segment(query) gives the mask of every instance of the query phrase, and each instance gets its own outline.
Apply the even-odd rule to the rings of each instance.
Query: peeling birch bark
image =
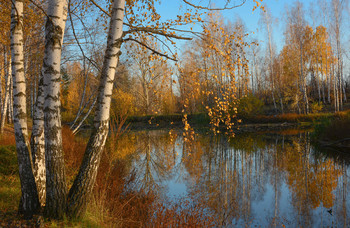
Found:
[[[109,127],[110,109],[111,99],[116,68],[118,63],[121,43],[123,21],[124,15],[125,0],[115,0],[113,4],[112,13],[108,35],[107,48],[105,53],[100,84],[98,94],[98,99],[95,119],[92,133],[89,140],[84,156],[83,161],[77,176],[69,193],[68,198],[67,214],[72,217],[80,217],[84,212],[96,180],[97,171],[99,166],[101,156],[107,136]]]
[[[25,218],[29,218],[39,210],[40,206],[38,196],[31,164],[31,158],[28,146],[27,119],[26,106],[26,83],[24,73],[23,50],[23,1],[13,1],[11,15],[11,43],[12,65],[13,89],[14,122],[14,126],[19,169],[19,174],[21,185],[22,196],[19,211],[23,214]]]

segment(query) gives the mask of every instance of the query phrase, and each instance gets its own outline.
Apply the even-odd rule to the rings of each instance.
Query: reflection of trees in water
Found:
[[[246,145],[238,141],[232,142],[236,147],[231,146],[225,137],[217,136],[204,139],[199,139],[202,143],[202,150],[207,151],[203,155],[201,159],[203,170],[197,183],[192,186],[191,193],[196,195],[200,201],[216,213],[220,225],[229,225],[234,220],[243,219],[245,223],[249,223],[252,219],[251,203],[253,199],[263,195],[264,187],[264,176],[262,175],[264,168],[264,155],[259,148],[258,142],[251,139],[245,138],[245,140],[252,140],[252,146],[243,149]],[[254,188],[257,192],[252,192],[254,186],[258,188]]]
[[[282,167],[287,171],[286,179],[288,186],[292,193],[292,203],[297,214],[298,221],[298,225],[307,226],[311,226],[315,223],[323,223],[323,217],[327,217],[327,214],[322,213],[323,216],[314,218],[312,212],[321,205],[329,210],[334,207],[334,196],[333,191],[336,189],[341,172],[340,165],[331,160],[319,158],[315,159],[314,153],[310,146],[310,141],[307,134],[300,134],[292,144],[286,146],[284,150],[285,155],[284,160],[286,166]]]
[[[340,163],[340,170],[342,175],[339,179],[339,183],[337,187],[336,192],[335,194],[337,199],[341,202],[340,204],[336,204],[333,212],[336,216],[336,226],[342,226],[342,224],[345,228],[347,224],[348,228],[350,224],[349,219],[346,219],[350,216],[349,213],[349,206],[347,203],[347,195],[349,191],[348,180],[348,165],[347,167],[348,162],[344,161]]]
[[[163,194],[166,186],[165,181],[171,178],[178,178],[188,186],[188,192],[195,202],[209,209],[217,219],[217,224],[224,226],[229,226],[233,224],[244,225],[264,224],[269,227],[294,226],[300,227],[325,226],[335,224],[340,227],[348,225],[347,217],[349,204],[347,203],[348,185],[347,163],[335,161],[320,154],[311,147],[308,133],[303,133],[296,136],[276,136],[272,137],[253,135],[237,136],[229,141],[225,137],[219,136],[198,135],[195,141],[190,143],[183,143],[181,135],[174,140],[170,139],[168,132],[138,132],[135,136],[135,151],[138,151],[133,164],[139,187],[145,190],[157,190],[158,194]]]
[[[169,135],[165,134],[160,134],[157,132],[148,131],[137,134],[137,143],[136,141],[138,155],[134,162],[134,169],[135,175],[138,181],[138,187],[146,191],[156,191],[161,193],[160,189],[164,187],[159,184],[170,177],[170,172],[174,166],[176,157],[174,149],[174,143],[170,143]]]
[[[334,208],[334,191],[338,185],[338,180],[341,175],[341,166],[332,160],[324,158],[315,159],[308,134],[304,133],[286,140],[282,136],[276,138],[274,142],[264,140],[260,138],[251,136],[237,137],[229,143],[222,137],[199,139],[196,146],[201,156],[193,156],[185,162],[188,173],[197,177],[190,191],[209,208],[215,212],[222,225],[228,225],[232,223],[245,224],[251,224],[255,218],[259,216],[259,210],[268,210],[264,222],[269,222],[270,226],[279,227],[283,224],[292,224],[305,227],[313,226],[317,224],[330,224],[327,209]],[[294,209],[294,215],[287,214],[280,214],[281,209],[289,205],[279,205],[283,183],[286,182],[292,197],[290,202]],[[267,180],[273,189],[274,199],[271,205],[265,205],[265,208],[257,208],[252,211],[252,202],[260,202],[265,193]],[[321,206],[325,221],[320,221],[318,216],[314,217],[314,210]],[[336,200],[343,203],[342,212],[337,215],[343,214],[342,220],[346,219],[346,200]],[[341,190],[335,195],[346,197],[347,191]],[[346,185],[347,175],[344,167],[343,176],[343,185]],[[344,220],[341,224],[347,224]],[[342,208],[337,205],[337,209]]]

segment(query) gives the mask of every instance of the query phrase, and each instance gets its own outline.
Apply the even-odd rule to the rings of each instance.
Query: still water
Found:
[[[190,199],[192,203],[204,208],[208,214],[214,217],[218,226],[228,227],[350,227],[349,178],[349,159],[331,151],[325,152],[315,148],[310,142],[310,133],[297,131],[274,134],[253,134],[239,135],[229,140],[224,136],[216,136],[205,134],[198,134],[192,142],[184,142],[181,132],[157,131],[131,132],[125,135],[120,139],[117,147],[121,158],[130,161],[130,171],[138,178],[135,188],[156,192],[160,199],[165,201],[177,201],[184,198]]]

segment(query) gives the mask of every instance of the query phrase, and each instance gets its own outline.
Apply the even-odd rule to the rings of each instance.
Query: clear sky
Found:
[[[252,0],[247,0],[245,4],[241,7],[229,10],[222,11],[222,13],[227,20],[234,21],[239,16],[247,28],[248,32],[255,32],[250,36],[259,40],[264,47],[265,34],[263,30],[263,26],[259,22],[261,9],[257,9],[253,12],[252,10],[255,4]],[[286,11],[286,7],[291,6],[294,1],[288,0],[263,0],[263,4],[270,9],[272,14],[278,21],[274,27],[273,37],[275,44],[276,42],[277,51],[281,50],[283,45],[284,35],[284,21],[283,17]],[[164,18],[175,18],[178,13],[181,12],[180,6],[181,0],[162,0],[160,6],[156,7]],[[304,6],[304,10],[307,12],[305,16],[306,20],[311,21],[309,11],[311,4],[317,5],[319,1],[307,0],[303,0],[301,1]],[[343,41],[348,41],[348,39],[343,33]],[[217,0],[216,3],[219,4],[219,2],[224,2],[224,0]],[[344,27],[346,31],[348,27],[346,24]],[[202,0],[202,2],[209,1],[207,0]],[[312,21],[308,23],[312,25]],[[314,7],[315,10],[319,7]]]
[[[251,0],[247,0],[244,5],[234,9],[221,11],[221,12],[226,19],[234,23],[237,17],[240,17],[247,28],[248,32],[255,33],[251,36],[263,42],[265,36],[263,32],[259,23],[260,15],[260,9],[253,10],[253,8],[256,4]],[[157,8],[163,19],[174,18],[183,11],[180,6],[181,0],[163,0]],[[281,13],[284,11],[286,3],[290,3],[292,1],[282,0],[263,0],[263,4],[270,8],[272,15],[277,18],[281,18]],[[274,41],[276,41],[278,47],[276,48],[280,49],[282,45],[283,41],[283,33],[281,23],[278,23],[275,29],[274,34]],[[310,0],[305,1],[310,3]],[[225,0],[218,0],[222,2]]]

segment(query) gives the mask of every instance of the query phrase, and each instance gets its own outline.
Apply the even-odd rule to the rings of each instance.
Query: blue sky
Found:
[[[241,7],[230,10],[225,10],[221,12],[225,18],[230,21],[235,21],[238,15],[247,27],[248,32],[255,33],[251,35],[251,36],[263,42],[265,36],[259,23],[260,15],[260,9],[253,10],[253,8],[256,4],[251,0],[247,0],[245,4]],[[159,6],[157,6],[158,11],[161,15],[163,19],[176,18],[176,15],[181,14],[182,10],[180,7],[181,0],[163,0]],[[270,8],[271,12],[274,17],[279,18],[284,11],[286,3],[290,3],[292,1],[282,0],[264,0],[263,4]],[[274,41],[276,41],[278,50],[282,48],[283,42],[283,28],[279,22],[278,27],[274,28],[274,32],[273,37]],[[179,42],[180,46],[184,42]],[[302,2],[311,2],[309,0]],[[224,0],[218,0],[222,2]]]
[[[252,0],[247,0],[245,4],[241,7],[230,10],[221,11],[222,13],[227,20],[234,21],[238,15],[242,20],[246,26],[249,32],[255,32],[250,37],[255,38],[261,41],[262,46],[264,46],[263,42],[265,39],[265,34],[262,27],[259,23],[260,15],[260,9],[252,10],[255,4]],[[288,6],[292,5],[294,1],[284,0],[263,0],[263,4],[269,8],[272,14],[278,21],[277,25],[272,29],[274,29],[273,38],[276,44],[277,51],[281,50],[284,41],[284,25],[283,16]],[[181,0],[163,0],[157,8],[161,14],[163,18],[175,18],[177,14],[182,11],[179,8]],[[304,10],[307,12],[305,16],[307,20],[310,20],[309,13],[310,4],[314,4],[316,5],[318,1],[306,0],[301,0],[304,6]],[[219,4],[219,2],[224,2],[224,0],[217,0],[216,3]],[[345,30],[347,30],[348,26],[344,26]],[[202,0],[202,2],[206,2],[208,0]],[[345,36],[343,39],[348,40]]]

